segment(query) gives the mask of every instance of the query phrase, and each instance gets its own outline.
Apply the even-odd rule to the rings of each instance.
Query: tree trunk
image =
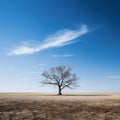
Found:
[[[59,90],[58,95],[62,95],[61,89],[62,88],[58,87]]]

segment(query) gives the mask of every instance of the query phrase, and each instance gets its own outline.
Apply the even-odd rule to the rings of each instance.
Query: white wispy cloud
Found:
[[[23,44],[18,46],[14,48],[8,52],[8,55],[19,55],[28,54],[32,54],[36,52],[39,52],[43,50],[51,48],[64,46],[72,43],[72,41],[73,43],[75,39],[89,32],[87,25],[82,25],[80,29],[76,30],[66,30],[68,29],[60,31],[55,34],[50,36],[46,39],[42,42],[44,43],[37,45],[39,46],[29,47],[29,45],[23,43]]]
[[[39,64],[38,65],[38,66],[42,66],[46,65],[41,63]]]
[[[50,56],[53,56],[51,57],[57,58],[62,57],[63,58],[72,57],[76,56],[73,54],[69,54],[59,55],[55,54]]]
[[[36,71],[29,71],[31,72],[27,72],[27,74],[40,74],[40,72]]]
[[[120,79],[120,75],[110,75],[112,76],[107,76],[107,78],[114,79]]]

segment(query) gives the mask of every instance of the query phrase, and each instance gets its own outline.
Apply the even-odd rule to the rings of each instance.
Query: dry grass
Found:
[[[120,120],[120,94],[116,93],[116,94],[111,93],[91,94],[93,95],[88,94],[82,95],[84,94],[70,96],[70,95],[63,96],[49,95],[44,95],[37,93],[0,93],[0,120]]]

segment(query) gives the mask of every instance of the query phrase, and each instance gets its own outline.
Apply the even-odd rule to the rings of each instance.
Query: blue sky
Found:
[[[20,91],[28,92],[51,92],[56,91],[54,87],[48,86],[41,86],[39,83],[42,78],[41,75],[42,72],[52,66],[65,65],[69,65],[73,66],[73,71],[77,74],[80,79],[80,88],[73,90],[67,90],[65,91],[86,92],[120,92],[120,26],[120,1],[118,0],[0,0],[0,74],[0,92],[22,92]]]

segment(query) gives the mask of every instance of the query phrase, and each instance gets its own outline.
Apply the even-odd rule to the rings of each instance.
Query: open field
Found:
[[[72,95],[68,94],[62,96],[58,96],[53,94],[52,95],[48,94],[32,93],[0,93],[0,120],[120,120],[120,93],[86,93],[76,94]]]

